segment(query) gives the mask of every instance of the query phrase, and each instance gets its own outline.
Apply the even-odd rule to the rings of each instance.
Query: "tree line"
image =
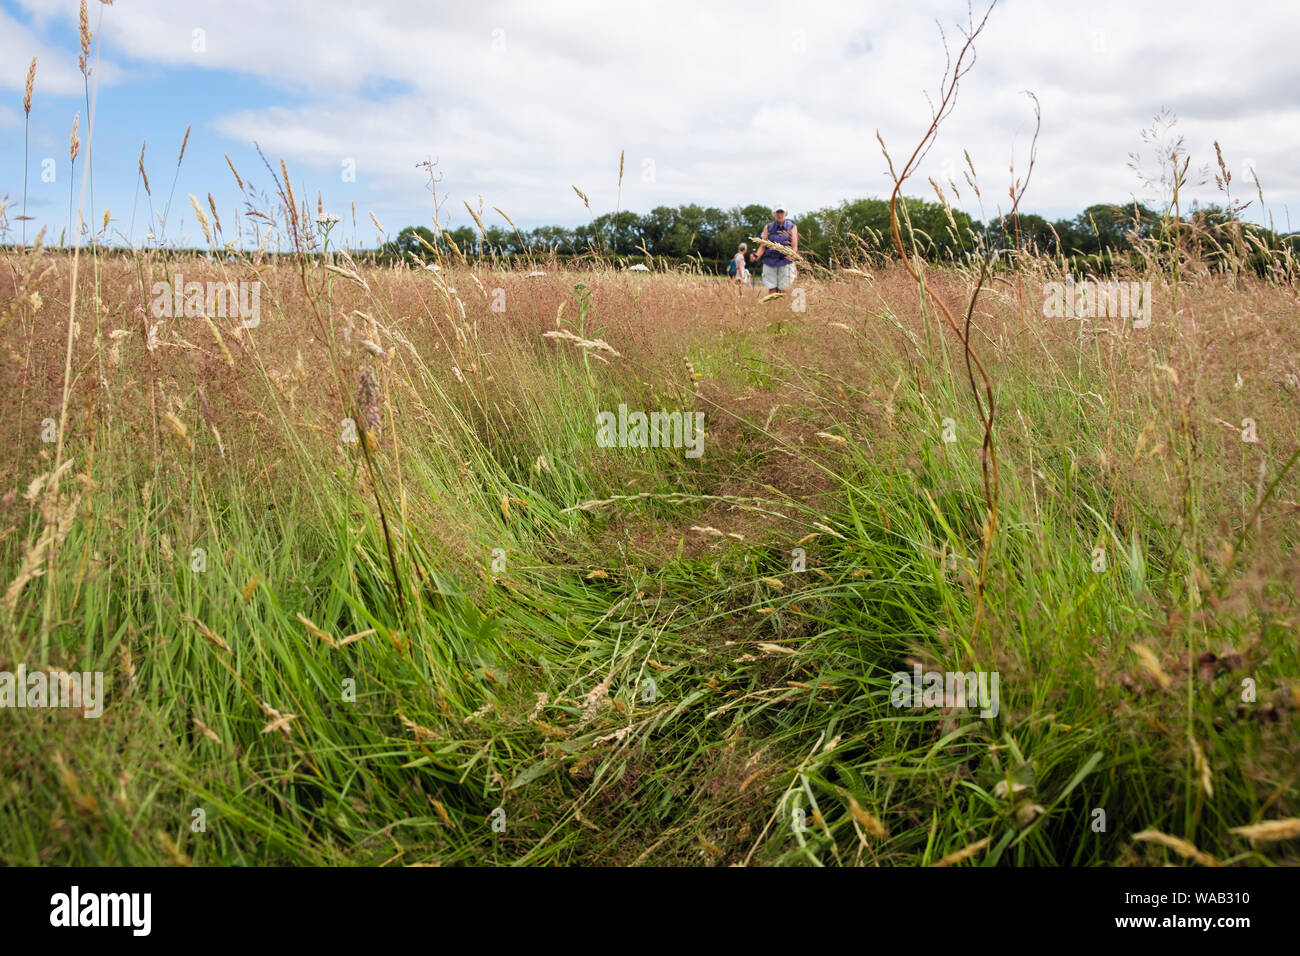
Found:
[[[660,206],[643,215],[629,211],[603,214],[576,228],[549,224],[525,231],[493,225],[434,230],[424,226],[408,226],[378,251],[379,258],[428,261],[435,254],[482,258],[602,256],[642,261],[647,257],[675,262],[694,260],[708,271],[718,271],[743,242],[751,242],[773,218],[770,208],[755,204],[724,209],[688,204],[675,207]],[[916,252],[930,259],[961,260],[982,249],[1022,250],[1087,264],[1129,255],[1142,240],[1185,232],[1188,236],[1219,237],[1209,245],[1243,249],[1242,261],[1264,249],[1300,251],[1296,234],[1280,236],[1265,228],[1237,220],[1227,208],[1211,204],[1177,220],[1135,202],[1091,205],[1074,217],[1051,221],[1035,213],[981,222],[943,203],[908,197],[903,211],[910,228],[903,230]],[[801,255],[823,265],[845,264],[893,254],[888,200],[866,198],[790,216],[797,222]]]

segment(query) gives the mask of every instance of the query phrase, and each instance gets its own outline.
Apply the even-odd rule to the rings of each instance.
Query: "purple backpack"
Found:
[[[769,241],[787,246],[791,245],[792,239],[792,231],[795,227],[795,221],[787,217],[780,225],[774,220],[768,224],[767,229]],[[762,258],[763,263],[767,265],[781,265],[789,263],[791,259],[770,248],[765,248]]]

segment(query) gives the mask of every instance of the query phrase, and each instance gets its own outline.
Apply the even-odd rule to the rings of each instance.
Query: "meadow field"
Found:
[[[456,256],[382,267],[301,246],[295,255],[11,248],[0,256],[0,670],[103,672],[102,715],[72,706],[0,711],[0,860],[7,864],[606,865],[1276,865],[1300,863],[1300,641],[1297,637],[1300,345],[1295,284],[1187,262],[1127,277],[1152,283],[1151,321],[1045,317],[1045,288],[1064,277],[1056,259],[1028,256],[982,280],[975,264],[923,265],[928,294],[897,258],[802,273],[795,294],[772,297],[687,271],[630,272],[607,260],[511,268]],[[648,448],[600,434],[620,408],[702,422],[703,432]],[[260,316],[185,314],[189,283],[256,283]],[[899,674],[979,674],[980,700],[901,696]],[[939,303],[960,317],[980,283],[968,339],[989,380],[985,388]],[[179,289],[181,310],[161,309],[155,282]]]

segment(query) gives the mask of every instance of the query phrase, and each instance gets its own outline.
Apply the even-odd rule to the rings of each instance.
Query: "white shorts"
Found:
[[[770,290],[785,291],[791,287],[795,279],[795,265],[792,263],[780,266],[763,265],[762,278],[764,287]]]

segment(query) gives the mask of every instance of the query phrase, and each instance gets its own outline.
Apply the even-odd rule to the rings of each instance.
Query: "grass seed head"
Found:
[[[33,56],[27,75],[23,102],[25,114],[29,116],[31,111],[32,99],[36,71],[37,57]]]
[[[373,369],[369,366],[365,366],[361,371],[357,401],[358,408],[367,431],[377,436],[381,432],[382,424],[382,418],[380,410],[380,387],[378,379]]]
[[[143,182],[147,195],[151,196],[151,190],[143,162],[147,141],[143,143],[138,163],[138,170]]]

